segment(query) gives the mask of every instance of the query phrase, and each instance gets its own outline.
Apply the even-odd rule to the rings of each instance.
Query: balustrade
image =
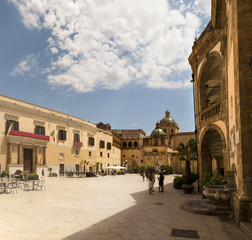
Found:
[[[201,123],[213,118],[219,115],[221,111],[221,104],[219,103],[212,106],[212,107],[205,110],[201,113]]]

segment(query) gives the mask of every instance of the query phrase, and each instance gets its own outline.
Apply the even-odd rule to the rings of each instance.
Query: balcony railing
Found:
[[[49,136],[48,136],[37,134],[26,132],[14,130],[10,130],[9,135],[22,137],[31,138],[42,140],[48,141],[50,140]]]
[[[201,123],[211,119],[217,116],[221,113],[221,104],[219,103],[217,104],[216,104],[205,110],[201,113]]]
[[[74,144],[76,146],[82,147],[83,145],[83,143],[81,142],[75,141]]]

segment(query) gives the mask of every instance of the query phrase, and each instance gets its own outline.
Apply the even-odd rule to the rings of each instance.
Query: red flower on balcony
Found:
[[[37,134],[25,132],[14,130],[10,130],[9,135],[24,137],[37,139],[49,141],[49,136],[48,136]]]
[[[82,147],[84,145],[82,144],[84,143],[80,142],[75,141],[74,144],[75,146],[79,146]]]

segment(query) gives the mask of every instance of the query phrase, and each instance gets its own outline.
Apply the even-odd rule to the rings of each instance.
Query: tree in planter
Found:
[[[86,170],[86,164],[88,166],[89,165],[89,161],[86,161],[85,159],[84,164],[84,173]]]
[[[99,165],[100,163],[99,162],[95,162],[96,170],[97,173],[98,171]]]
[[[80,169],[82,173],[82,166],[85,164],[83,163],[87,160],[82,160],[80,163]],[[85,171],[85,170],[84,169],[84,171]]]
[[[190,139],[186,145],[181,142],[178,146],[177,148],[178,154],[180,157],[184,157],[186,161],[185,176],[185,184],[187,185],[192,185],[192,179],[190,165],[190,159],[194,159],[194,158],[196,155],[196,142],[194,139]],[[186,186],[188,187],[190,186]],[[183,186],[182,187],[183,189]]]

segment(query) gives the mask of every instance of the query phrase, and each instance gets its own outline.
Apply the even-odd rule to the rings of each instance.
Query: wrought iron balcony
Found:
[[[200,119],[201,123],[205,122],[211,119],[212,119],[217,116],[220,115],[221,111],[221,105],[222,104],[219,103],[215,104],[201,112],[200,117]]]

